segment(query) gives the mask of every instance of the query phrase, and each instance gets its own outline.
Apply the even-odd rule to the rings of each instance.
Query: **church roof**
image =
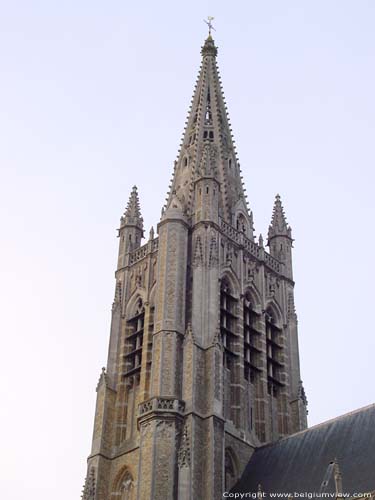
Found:
[[[366,407],[310,428],[306,430],[284,438],[273,444],[264,446],[257,449],[252,456],[241,478],[232,491],[237,492],[257,492],[260,484],[263,492],[268,493],[318,492],[335,493],[335,485],[332,462],[337,462],[342,476],[342,493],[363,493],[375,490],[375,404]],[[325,480],[329,483],[323,486]]]
[[[202,61],[186,123],[181,145],[174,169],[166,206],[169,207],[173,199],[177,197],[185,213],[189,216],[194,210],[194,186],[197,179],[207,176],[206,169],[201,166],[206,163],[207,154],[210,158],[210,170],[209,175],[213,175],[220,184],[219,206],[221,215],[230,223],[231,211],[238,201],[246,199],[239,163],[237,157],[217,64],[217,48],[210,34],[201,49]]]

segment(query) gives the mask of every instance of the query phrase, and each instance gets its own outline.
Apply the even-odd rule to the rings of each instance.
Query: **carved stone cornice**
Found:
[[[169,418],[176,416],[182,418],[185,410],[185,402],[181,400],[171,397],[167,397],[157,396],[143,402],[139,404],[138,409],[138,422],[139,422],[153,418],[157,418],[161,416]]]

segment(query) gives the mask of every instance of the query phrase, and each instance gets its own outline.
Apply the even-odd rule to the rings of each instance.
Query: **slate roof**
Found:
[[[324,490],[320,490],[330,463],[337,459],[342,477],[343,493],[363,493],[375,490],[375,404],[371,405],[287,437],[283,438],[276,443],[258,448],[252,456],[241,478],[231,492],[257,492],[259,483],[265,493],[275,492],[286,493],[301,492],[318,493],[322,491],[329,493],[335,493],[335,485],[333,474]]]

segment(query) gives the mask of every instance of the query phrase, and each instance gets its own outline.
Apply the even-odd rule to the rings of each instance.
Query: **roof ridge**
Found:
[[[256,450],[265,448],[277,444],[286,440],[305,433],[317,428],[333,423],[335,421],[341,420],[350,416],[367,410],[373,407],[375,410],[375,403],[370,403],[370,404],[348,412],[320,423],[314,425],[305,429],[281,438],[279,440],[272,443],[269,443],[256,449]]]

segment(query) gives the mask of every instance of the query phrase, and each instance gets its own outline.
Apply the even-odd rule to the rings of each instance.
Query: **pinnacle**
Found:
[[[201,50],[202,57],[207,56],[211,56],[216,57],[217,55],[217,48],[211,35],[209,35],[205,41],[205,42]]]
[[[275,199],[272,217],[271,221],[271,225],[269,226],[268,237],[269,240],[276,236],[286,236],[291,238],[291,229],[287,222],[283,206],[282,205],[281,198],[278,193],[275,198]]]
[[[126,225],[134,225],[143,229],[143,219],[141,215],[139,199],[137,188],[136,186],[133,186],[129,199],[128,203],[123,216],[121,218],[121,226]]]

